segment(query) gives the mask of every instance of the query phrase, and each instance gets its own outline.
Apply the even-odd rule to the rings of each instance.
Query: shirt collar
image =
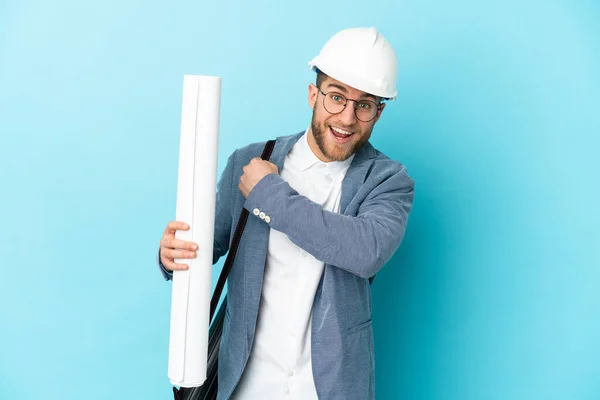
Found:
[[[297,142],[298,146],[299,165],[302,171],[305,171],[319,164],[326,166],[324,167],[332,172],[339,172],[350,165],[355,155],[355,153],[345,160],[339,161],[323,162],[314,154],[308,143],[308,128],[301,139]]]

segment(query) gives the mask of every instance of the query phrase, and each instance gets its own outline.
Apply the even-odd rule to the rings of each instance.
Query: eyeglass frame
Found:
[[[365,99],[361,100],[351,99],[345,96],[344,94],[337,91],[331,91],[326,93],[322,91],[321,87],[317,87],[318,91],[323,95],[323,106],[326,111],[330,114],[335,115],[342,113],[345,109],[347,105],[348,101],[353,101],[355,105],[353,107],[355,116],[359,121],[364,122],[369,122],[373,120],[377,117],[377,112],[381,111],[385,104],[381,102],[377,103],[374,101]],[[373,117],[369,120],[365,121],[361,120],[356,113],[357,109],[356,105],[362,101],[367,101],[375,104],[377,111]],[[346,101],[343,107],[339,112],[335,113],[330,112],[325,106],[325,97],[330,93],[335,93],[346,99]]]

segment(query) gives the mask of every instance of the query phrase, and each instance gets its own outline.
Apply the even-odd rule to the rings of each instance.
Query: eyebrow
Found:
[[[344,93],[347,94],[347,89],[344,87],[338,84],[334,83],[330,83],[328,86],[328,88],[334,88],[338,89]],[[377,102],[377,98],[374,96],[370,94],[366,93],[360,100],[362,100],[366,98],[371,98],[376,104]]]

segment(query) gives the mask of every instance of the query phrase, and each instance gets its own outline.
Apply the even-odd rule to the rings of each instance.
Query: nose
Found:
[[[355,123],[356,121],[355,107],[356,105],[354,101],[350,100],[348,100],[346,106],[343,111],[339,114],[339,119],[340,119],[342,123],[346,124],[346,126],[349,126]]]

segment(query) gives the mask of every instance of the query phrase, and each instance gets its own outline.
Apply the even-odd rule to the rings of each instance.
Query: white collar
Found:
[[[298,162],[302,171],[305,171],[314,166],[320,164],[326,166],[324,167],[332,172],[339,172],[350,165],[355,155],[355,154],[352,155],[345,160],[339,161],[323,162],[313,152],[308,143],[308,128],[298,142],[298,155],[299,157]]]

